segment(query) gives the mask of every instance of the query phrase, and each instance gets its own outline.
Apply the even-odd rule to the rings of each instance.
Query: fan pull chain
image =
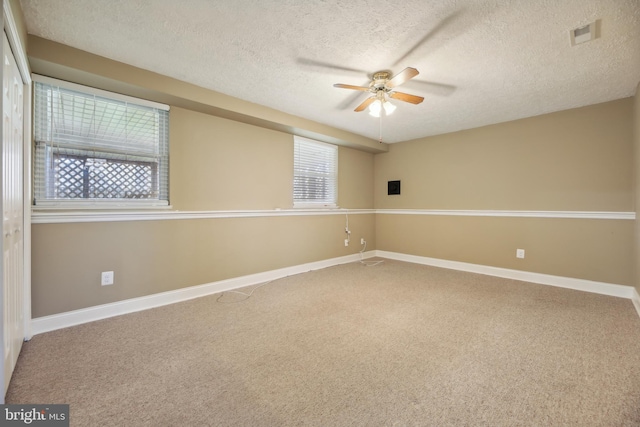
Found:
[[[379,143],[382,143],[382,113],[379,118]]]

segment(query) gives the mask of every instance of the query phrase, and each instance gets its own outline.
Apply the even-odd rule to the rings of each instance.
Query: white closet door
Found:
[[[2,303],[3,317],[3,337],[2,341],[4,366],[3,373],[4,384],[3,397],[6,392],[24,339],[24,282],[23,265],[24,261],[23,244],[24,221],[23,164],[23,81],[5,33],[3,31],[3,109],[2,172],[2,210],[3,214],[2,231],[2,250],[3,254],[2,275],[3,299]]]

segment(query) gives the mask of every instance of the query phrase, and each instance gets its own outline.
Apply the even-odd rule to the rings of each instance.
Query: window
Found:
[[[35,95],[34,130],[35,150],[34,205],[45,207],[115,207],[168,206],[168,165],[169,159],[168,130],[169,110],[168,106],[35,75]]]
[[[293,195],[294,207],[336,207],[337,199],[337,146],[323,143],[295,136],[294,141],[294,184]]]

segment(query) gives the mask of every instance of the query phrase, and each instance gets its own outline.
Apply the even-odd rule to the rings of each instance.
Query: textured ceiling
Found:
[[[383,142],[396,142],[502,122],[632,96],[640,79],[640,0],[405,0],[393,2],[370,0],[20,0],[29,33],[249,101],[349,131],[378,140],[381,129]],[[372,73],[383,69],[396,73],[409,66],[419,69],[420,75],[396,89],[426,98],[419,106],[396,101],[397,112],[381,120],[352,110],[369,94],[332,87],[334,83],[366,85]],[[600,38],[571,48],[569,31],[598,19]]]

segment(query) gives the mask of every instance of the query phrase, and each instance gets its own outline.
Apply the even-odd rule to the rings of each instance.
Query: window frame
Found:
[[[33,210],[68,209],[159,209],[171,208],[169,201],[169,119],[170,106],[151,101],[44,76],[32,74],[34,97],[34,105],[33,160],[34,174],[32,188],[32,206]],[[126,103],[138,107],[155,109],[160,116],[156,130],[159,140],[153,143],[157,150],[154,155],[136,153],[135,149],[127,151],[126,143],[121,143],[121,149],[96,149],[95,141],[85,140],[79,143],[73,143],[74,147],[60,149],[65,144],[53,141],[53,137],[37,138],[36,119],[38,108],[36,101],[36,83],[52,86],[56,89],[68,90],[118,103]],[[52,190],[47,190],[46,185],[55,185],[49,182],[56,170],[53,166],[53,158],[62,154],[69,156],[78,155],[117,163],[140,162],[155,162],[159,170],[157,178],[151,180],[157,183],[157,198],[118,198],[114,197],[86,198],[75,197],[65,198],[45,197],[50,195]],[[45,126],[52,122],[44,118]]]
[[[338,146],[304,137],[294,135],[294,154],[293,177],[293,187],[292,192],[293,204],[293,208],[306,209],[327,209],[338,208],[338,157]],[[296,176],[314,177],[314,174],[302,174],[298,173],[298,163],[299,159],[297,155],[299,148],[299,143],[308,147],[318,147],[322,149],[331,149],[333,164],[331,165],[331,175],[330,177],[333,182],[333,187],[332,192],[333,196],[333,200],[326,199],[319,201],[313,201],[312,199],[296,200]]]

